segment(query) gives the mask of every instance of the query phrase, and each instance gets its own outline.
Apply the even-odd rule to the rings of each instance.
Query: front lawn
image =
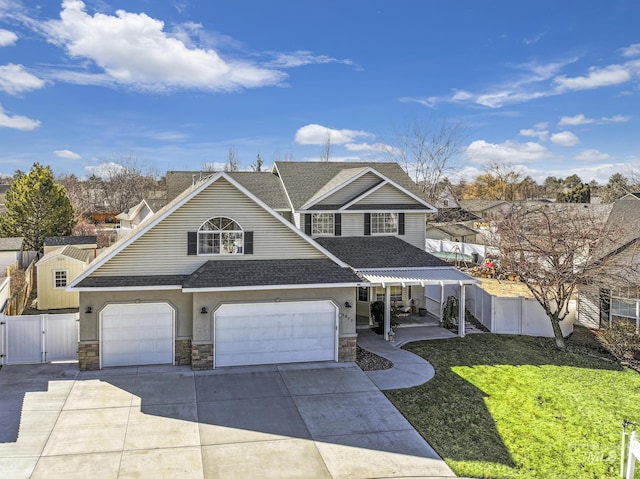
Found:
[[[433,379],[420,387],[386,392],[388,397],[445,460],[457,475],[483,478],[554,479],[616,478],[619,470],[621,427],[624,418],[640,423],[640,376],[637,372],[620,367],[607,353],[584,341],[584,331],[577,330],[575,340],[569,342],[570,352],[557,352],[552,339],[484,334],[473,334],[461,339],[435,340],[409,344],[405,348],[429,360],[437,372]]]

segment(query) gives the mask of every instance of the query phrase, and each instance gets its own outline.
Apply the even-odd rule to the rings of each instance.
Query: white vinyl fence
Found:
[[[494,247],[478,244],[467,243],[436,239],[425,239],[425,251],[429,253],[438,252],[457,252],[463,254],[467,254],[478,258],[478,263],[482,263],[487,255],[496,257],[498,254],[498,249]]]
[[[10,316],[0,315],[0,364],[39,363],[43,362],[69,360],[77,360],[77,347],[79,336],[78,322],[79,316],[78,312],[68,314],[51,314],[16,316]]]
[[[499,297],[491,295],[477,285],[471,285],[466,288],[465,308],[488,329],[493,333],[502,334],[513,334],[533,336],[554,337],[553,330],[549,319],[541,305],[534,298],[516,297]],[[571,301],[569,305],[569,314],[560,324],[564,336],[569,335],[573,330],[573,325],[575,321],[576,301]]]

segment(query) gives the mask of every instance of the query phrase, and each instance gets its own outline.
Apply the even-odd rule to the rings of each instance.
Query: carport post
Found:
[[[465,305],[466,297],[465,299],[466,287],[464,283],[460,282],[460,287],[459,310],[459,337],[465,337]]]
[[[389,342],[390,320],[391,315],[390,294],[390,289],[388,285],[384,285],[385,291],[385,297],[384,306],[385,304],[384,313],[384,339]]]

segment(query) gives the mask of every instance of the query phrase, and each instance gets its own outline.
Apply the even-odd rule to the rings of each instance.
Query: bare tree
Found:
[[[437,198],[439,186],[443,178],[457,166],[455,163],[458,159],[468,134],[466,127],[461,122],[451,122],[444,119],[429,118],[425,120],[421,119],[415,119],[405,123],[401,129],[393,128],[393,139],[385,150],[386,155],[392,160],[400,164],[403,168],[415,181],[429,200],[433,202]]]
[[[547,204],[534,207],[515,204],[502,220],[496,222],[498,238],[497,245],[500,251],[502,267],[517,276],[527,287],[533,296],[544,309],[552,325],[557,347],[564,350],[565,344],[560,324],[569,313],[568,305],[579,285],[597,285],[626,284],[638,278],[638,266],[636,260],[620,264],[615,255],[609,253],[615,250],[616,241],[625,235],[624,229],[629,227],[628,222],[606,221],[600,209],[585,208],[577,205],[565,205]]]
[[[234,148],[232,147],[230,148],[229,149],[228,156],[228,160],[226,164],[225,163],[224,171],[229,172],[238,171],[239,169],[239,162],[237,154]]]
[[[325,142],[323,145],[320,158],[322,162],[327,162],[330,160],[332,147],[331,136],[330,132],[328,132],[326,138]]]
[[[260,154],[258,153],[256,157],[256,159],[255,163],[251,165],[252,170],[256,172],[261,172],[263,167],[263,161]]]
[[[88,179],[88,187],[96,189],[102,194],[105,210],[116,212],[121,212],[138,203],[144,198],[154,197],[160,194],[158,179],[160,175],[154,168],[150,167],[130,156],[122,156],[117,160],[104,163],[98,172]]]

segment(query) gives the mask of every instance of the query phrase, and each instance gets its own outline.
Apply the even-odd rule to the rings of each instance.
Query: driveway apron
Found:
[[[306,364],[232,368],[194,373],[187,367],[144,367],[116,368],[93,372],[78,372],[76,364],[23,365],[2,367],[0,375],[0,475],[11,479],[63,477],[67,479],[90,477],[94,479],[139,477],[160,478],[310,478],[455,477],[451,470],[361,370],[353,363],[310,363]]]

